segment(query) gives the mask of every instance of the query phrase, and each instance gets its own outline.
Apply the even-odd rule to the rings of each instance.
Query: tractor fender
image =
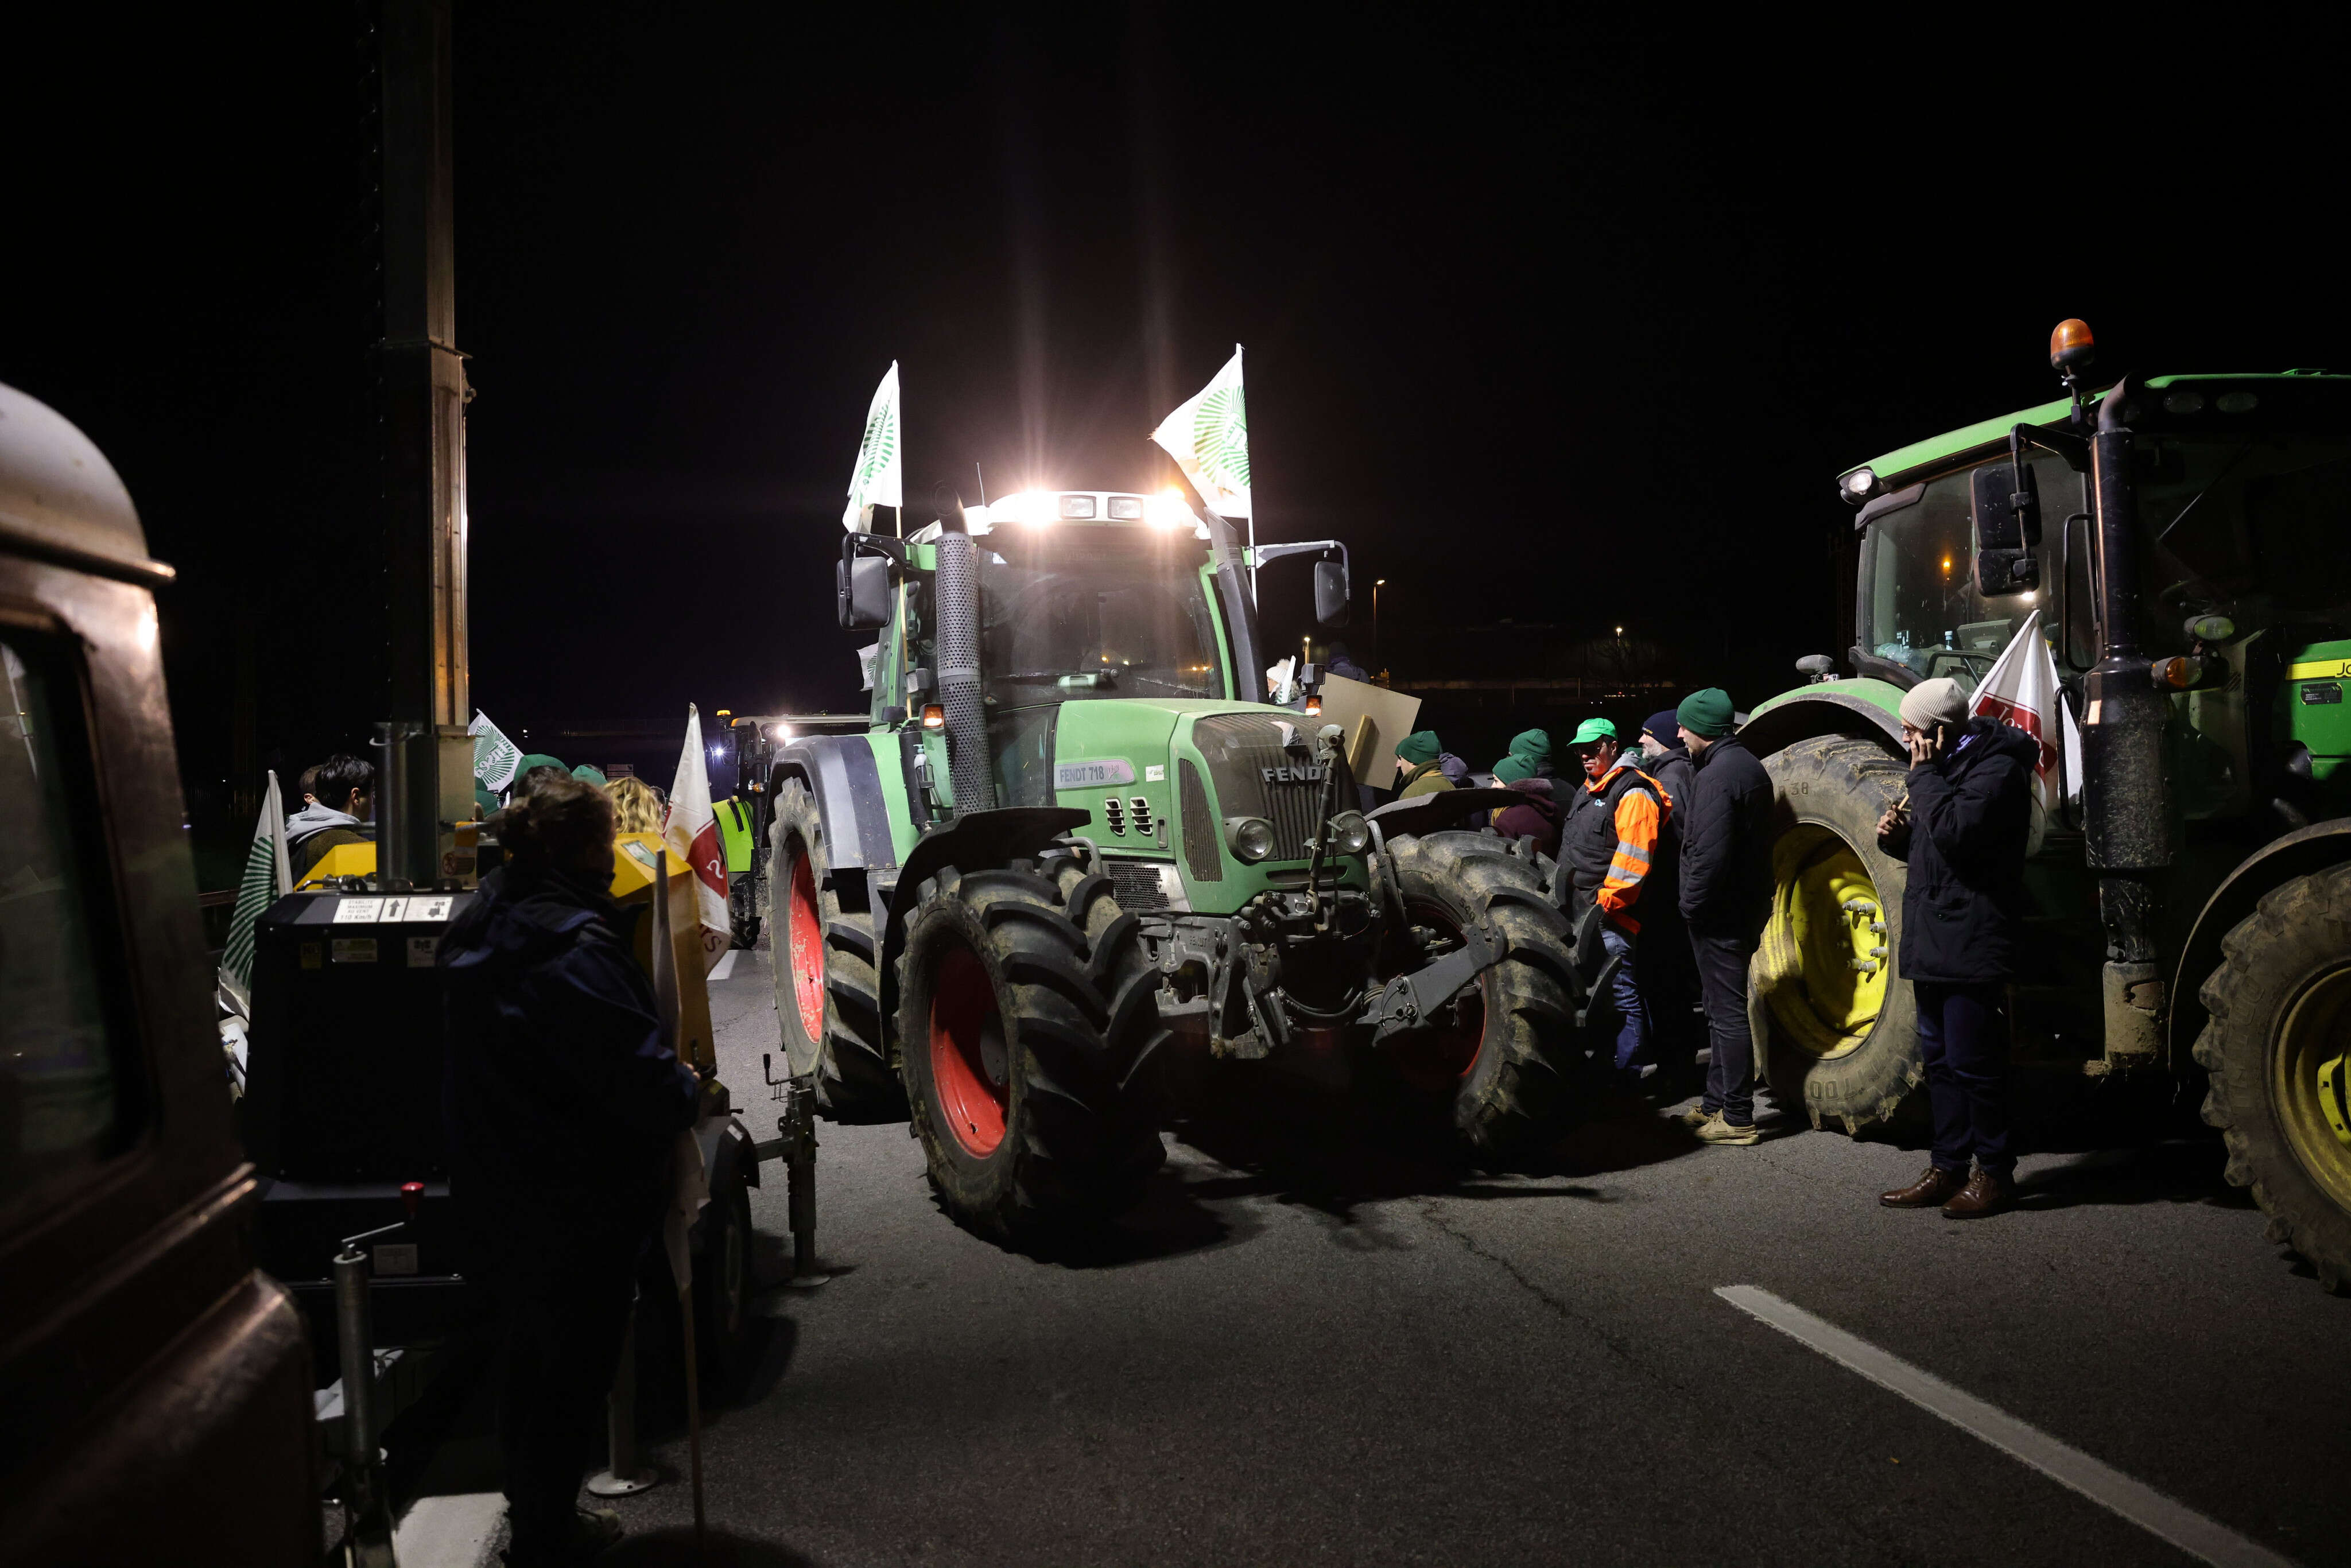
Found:
[[[2271,841],[2238,865],[2206,901],[2190,931],[2169,987],[2168,1045],[2172,1070],[2182,1070],[2189,1060],[2189,1051],[2210,1018],[2200,998],[2200,987],[2220,963],[2222,939],[2252,913],[2263,896],[2284,883],[2351,860],[2351,817],[2317,822]]]
[[[887,869],[897,864],[885,797],[872,746],[863,733],[847,736],[813,735],[795,738],[778,750],[771,777],[771,790],[787,779],[800,779],[813,793],[824,834],[827,862],[833,871]]]
[[[1857,679],[1802,688],[1760,708],[1737,732],[1750,752],[1760,759],[1800,741],[1825,735],[1842,735],[1863,739],[1883,739],[1898,754],[1902,749],[1899,718],[1894,709],[1902,693],[1890,683]]]
[[[1063,807],[1008,807],[961,814],[925,831],[912,848],[891,892],[886,924],[881,935],[881,1012],[884,1020],[894,1019],[897,1005],[897,959],[904,948],[904,919],[920,901],[922,884],[946,867],[982,869],[1002,866],[1011,859],[1039,852],[1061,835],[1080,828],[1092,819],[1089,810]]]

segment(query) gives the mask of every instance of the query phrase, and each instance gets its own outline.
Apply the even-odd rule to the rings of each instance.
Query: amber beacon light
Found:
[[[2063,371],[2088,364],[2095,355],[2095,340],[2087,323],[2078,319],[2067,319],[2057,325],[2050,336],[2050,357],[2052,368]]]

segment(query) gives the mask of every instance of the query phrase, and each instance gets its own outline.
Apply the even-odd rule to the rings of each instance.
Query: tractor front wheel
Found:
[[[2224,1132],[2228,1181],[2250,1188],[2271,1221],[2270,1237],[2305,1257],[2329,1291],[2351,1291],[2351,1108],[2345,1100],[2351,1051],[2351,866],[2340,866],[2289,881],[2262,897],[2255,911],[2222,939],[2223,962],[2204,983],[2199,995],[2210,1016],[2193,1050],[2211,1077],[2203,1118]]]
[[[1571,1051],[1571,1014],[1565,986],[1572,960],[1565,922],[1543,894],[1537,862],[1510,852],[1499,838],[1465,831],[1446,831],[1394,840],[1390,847],[1408,923],[1428,935],[1424,947],[1433,956],[1459,943],[1466,931],[1482,925],[1503,943],[1504,956],[1455,998],[1434,1026],[1402,1038],[1387,1049],[1398,1076],[1416,1091],[1448,1097],[1455,1128],[1470,1145],[1486,1153],[1506,1153],[1529,1144],[1562,1112]]]
[[[807,785],[795,778],[780,784],[770,833],[774,989],[781,1036],[792,1075],[813,1077],[818,1104],[830,1119],[849,1124],[889,1123],[905,1119],[907,1113],[900,1082],[884,1056],[873,920],[870,911],[846,909],[832,882],[820,815]]]
[[[996,1242],[1026,1242],[1069,1227],[1099,1221],[1131,1207],[1165,1154],[1156,1128],[1123,1082],[1158,1025],[1149,967],[1143,958],[1134,917],[1118,910],[1107,877],[1083,873],[1069,856],[1055,856],[1042,872],[1017,869],[940,873],[907,921],[900,970],[898,1032],[906,1095],[938,1202],[958,1223]]]

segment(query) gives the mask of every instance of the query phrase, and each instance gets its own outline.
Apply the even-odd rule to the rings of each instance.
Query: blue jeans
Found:
[[[1614,1048],[1614,1065],[1621,1070],[1651,1061],[1651,1028],[1648,1003],[1636,977],[1635,939],[1603,918],[1601,934],[1605,953],[1621,960],[1611,980],[1611,998],[1620,1019]]]

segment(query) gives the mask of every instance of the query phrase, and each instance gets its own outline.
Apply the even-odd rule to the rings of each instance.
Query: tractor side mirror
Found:
[[[848,630],[879,630],[887,624],[890,608],[891,560],[878,556],[847,559],[837,563],[837,614],[840,626]]]
[[[1988,598],[2017,593],[2039,587],[2039,562],[2032,549],[2040,541],[2042,528],[2037,488],[2030,465],[1991,464],[1976,468],[1971,476],[1971,508],[1979,593]]]
[[[1316,612],[1319,623],[1327,628],[1345,627],[1349,622],[1351,614],[1349,577],[1345,563],[1324,560],[1317,563],[1314,569],[1314,591]]]

